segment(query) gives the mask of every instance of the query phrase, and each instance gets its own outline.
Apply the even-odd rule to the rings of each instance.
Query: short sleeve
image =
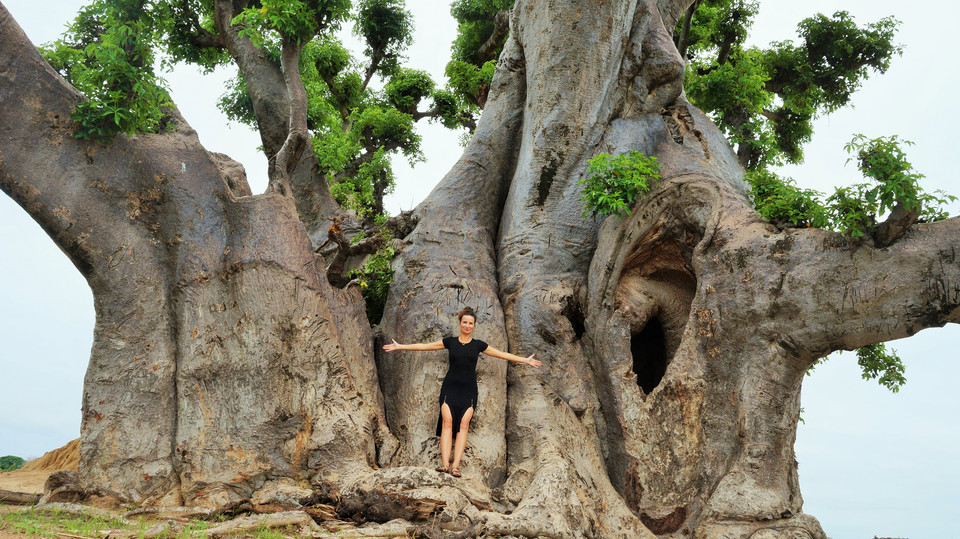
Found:
[[[449,349],[450,349],[451,345],[451,341],[454,337],[446,337],[442,339],[442,341],[444,348]]]
[[[488,344],[486,342],[479,340],[477,340],[477,344],[478,354],[483,352],[488,348]]]

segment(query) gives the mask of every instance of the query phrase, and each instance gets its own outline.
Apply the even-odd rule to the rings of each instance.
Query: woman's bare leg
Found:
[[[441,458],[441,467],[449,469],[450,457],[453,435],[453,422],[452,413],[448,405],[444,403],[441,408],[442,423],[440,440]]]
[[[474,412],[474,408],[472,407],[465,412],[462,420],[459,426],[459,431],[456,438],[456,442],[454,450],[454,456],[452,465],[450,469],[452,473],[455,470],[459,471],[462,456],[465,450],[470,422]]]

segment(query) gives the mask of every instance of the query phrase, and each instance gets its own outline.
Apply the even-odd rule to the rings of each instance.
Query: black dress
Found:
[[[447,337],[442,340],[444,346],[449,352],[449,367],[441,388],[439,403],[441,407],[445,402],[450,409],[453,419],[453,430],[455,438],[464,414],[472,407],[476,410],[478,403],[478,391],[476,370],[479,354],[488,348],[488,344],[475,338],[465,344],[461,343],[458,337]],[[436,435],[440,437],[442,428],[442,414],[439,414]]]

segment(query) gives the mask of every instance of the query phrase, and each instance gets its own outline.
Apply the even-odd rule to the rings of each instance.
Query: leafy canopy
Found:
[[[931,193],[924,192],[918,182],[924,176],[914,170],[901,146],[913,144],[893,136],[870,139],[858,133],[844,148],[852,155],[848,162],[855,159],[859,170],[871,182],[836,188],[828,198],[818,191],[798,188],[792,179],[782,179],[771,171],[764,169],[748,172],[746,178],[751,186],[751,196],[758,211],[766,220],[779,226],[817,227],[838,231],[852,237],[863,237],[886,213],[899,203],[912,210],[920,209],[920,221],[931,222],[945,219],[949,216],[942,206],[958,199],[939,190]]]
[[[163,128],[165,114],[163,109],[172,105],[164,81],[154,73],[155,54],[153,50],[161,36],[153,22],[158,10],[139,0],[115,0],[94,2],[83,8],[61,39],[40,50],[52,67],[89,98],[79,104],[73,116],[77,126],[77,137],[106,143],[117,133],[157,132]]]
[[[674,39],[687,59],[686,90],[690,101],[710,115],[738,148],[738,155],[744,167],[752,171],[773,164],[797,163],[803,160],[802,146],[810,140],[813,120],[848,104],[853,93],[872,72],[885,73],[894,55],[900,55],[902,48],[892,41],[899,22],[891,16],[859,27],[847,11],[837,11],[830,17],[820,14],[805,19],[798,24],[799,43],[784,41],[771,43],[767,48],[749,47],[745,44],[749,29],[758,10],[758,3],[744,0],[704,0],[695,4],[688,33],[683,32],[690,12],[678,23]]]
[[[891,16],[859,27],[848,12],[838,11],[829,17],[819,13],[798,23],[799,42],[778,41],[765,48],[744,45],[760,3],[747,0],[696,0],[678,23],[673,37],[680,53],[688,60],[685,84],[688,99],[713,118],[735,146],[751,189],[750,193],[758,213],[773,224],[783,227],[817,227],[838,231],[853,237],[863,236],[897,204],[912,210],[921,209],[920,221],[936,221],[947,217],[941,205],[957,199],[941,192],[924,193],[918,181],[924,176],[914,171],[901,147],[912,144],[895,136],[872,138],[857,134],[845,147],[868,182],[836,188],[831,196],[798,187],[792,179],[779,177],[771,168],[778,165],[803,162],[803,146],[811,139],[814,119],[848,105],[853,94],[872,72],[885,73],[893,57],[903,50],[893,41],[899,22]],[[903,366],[895,352],[878,343],[856,350],[865,379],[878,379],[879,383],[895,393],[904,382]]]
[[[15,456],[8,455],[6,456],[0,457],[0,472],[7,472],[17,470],[21,468],[25,464],[25,460],[23,458]]]
[[[508,36],[507,15],[513,6],[514,0],[454,0],[451,5],[451,13],[458,24],[456,37],[452,45],[451,59],[446,68],[446,75],[449,79],[451,104],[456,104],[463,116],[478,115],[484,106],[495,69],[497,59]]]

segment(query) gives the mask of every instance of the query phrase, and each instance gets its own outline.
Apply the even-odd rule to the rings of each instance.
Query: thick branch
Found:
[[[287,183],[290,174],[300,160],[309,139],[307,124],[307,95],[299,71],[299,57],[302,47],[295,43],[289,42],[284,44],[282,51],[281,61],[284,80],[288,96],[288,133],[283,145],[275,156],[270,181],[271,189],[283,191],[287,189],[277,182]]]
[[[190,148],[180,140],[194,134],[175,111],[171,111],[180,133],[129,138],[120,134],[109,147],[75,139],[71,115],[82,96],[50,68],[4,7],[0,6],[0,123],[4,127],[0,146],[0,188],[20,204],[45,230],[88,278],[103,264],[118,264],[117,245],[132,246],[135,241],[156,242],[155,230],[147,230],[159,222],[158,211],[164,200],[164,184],[180,173],[184,163],[191,163],[190,173],[202,173],[193,164],[210,157],[197,145]],[[169,142],[181,149],[176,152],[157,152],[157,147],[165,145],[168,135],[179,140]],[[219,178],[216,172],[208,178]]]
[[[494,27],[489,37],[480,47],[474,55],[476,62],[482,64],[496,58],[496,52],[503,44],[509,31],[509,23],[510,11],[506,10],[501,10],[493,18]]]
[[[225,41],[227,50],[237,63],[247,87],[248,94],[251,99],[265,153],[269,156],[276,155],[287,140],[289,132],[289,113],[290,107],[287,86],[281,66],[271,61],[247,38],[240,36],[236,28],[232,27],[231,22],[236,14],[234,3],[230,0],[215,0],[215,23],[218,31]]]
[[[960,322],[960,216],[945,221],[914,225],[893,245],[880,249],[868,240],[844,237],[840,234],[816,229],[786,230],[777,235],[759,229],[760,224],[744,227],[727,247],[732,253],[744,248],[754,254],[738,277],[751,285],[740,287],[741,292],[725,311],[738,312],[758,325],[758,332],[779,343],[793,356],[808,364],[837,349],[851,350],[865,345],[911,336],[922,329]],[[795,329],[787,334],[782,333],[786,323]]]
[[[898,202],[891,212],[887,219],[876,227],[873,232],[873,236],[876,247],[881,248],[889,246],[904,234],[910,226],[916,223],[921,213],[922,208],[919,202],[912,208],[902,202]]]
[[[40,494],[9,491],[0,489],[0,503],[18,504],[29,505],[34,505],[38,503],[41,497]]]
[[[693,17],[702,0],[697,0],[692,3],[685,13],[683,25],[681,32],[678,37],[676,43],[678,51],[681,57],[686,61],[687,53],[687,49],[689,42],[689,36]]]
[[[366,71],[364,79],[361,88],[361,93],[365,92],[374,74],[378,69],[385,55],[382,49],[373,49],[371,56],[371,62]]]
[[[331,223],[328,232],[328,239],[337,244],[338,248],[336,254],[327,269],[327,276],[329,281],[333,286],[342,287],[346,285],[348,280],[343,274],[346,268],[346,263],[351,256],[370,254],[375,253],[384,243],[382,236],[376,235],[362,240],[356,244],[352,245],[349,239],[343,233],[341,226],[341,220],[338,218]]]
[[[175,23],[183,29],[185,35],[187,35],[193,45],[199,48],[211,48],[226,49],[226,42],[223,38],[222,34],[214,34],[206,30],[201,24],[197,16],[197,11],[191,8],[186,0],[182,0],[179,4],[180,14],[184,19]]]
[[[413,111],[412,116],[415,122],[425,118],[436,118],[440,117],[440,110],[438,105],[426,111]],[[476,120],[472,115],[465,113],[461,113],[457,119],[458,123],[463,127],[467,128],[471,132],[475,131],[477,124]]]

